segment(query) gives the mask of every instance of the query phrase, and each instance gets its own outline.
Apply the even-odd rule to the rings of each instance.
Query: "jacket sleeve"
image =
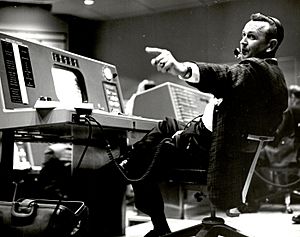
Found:
[[[245,60],[237,64],[230,65],[224,64],[202,63],[196,63],[199,69],[200,75],[200,79],[199,83],[187,83],[203,92],[214,94],[213,95],[218,98],[223,98],[231,94],[233,89],[245,85],[244,81],[249,80],[254,81],[257,77],[257,72],[253,66],[254,61],[250,60]]]

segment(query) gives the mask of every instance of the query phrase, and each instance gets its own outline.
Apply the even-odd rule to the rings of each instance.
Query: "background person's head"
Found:
[[[300,103],[300,86],[296,85],[291,85],[291,87],[290,85],[288,89],[289,95],[289,106],[293,106],[298,105],[299,107]]]
[[[264,15],[260,13],[256,13],[251,15],[249,23],[247,22],[242,32],[242,38],[240,42],[240,50],[243,58],[255,57],[262,58],[275,57],[276,52],[278,48],[283,40],[284,36],[284,30],[279,20],[273,17]]]

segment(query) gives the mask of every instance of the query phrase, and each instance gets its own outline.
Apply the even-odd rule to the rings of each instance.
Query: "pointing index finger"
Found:
[[[146,52],[152,54],[156,54],[156,55],[161,53],[165,50],[159,48],[153,47],[146,47],[145,50]]]

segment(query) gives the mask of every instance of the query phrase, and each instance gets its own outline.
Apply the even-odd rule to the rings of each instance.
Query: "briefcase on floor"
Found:
[[[71,236],[82,237],[86,231],[88,214],[88,209],[83,202],[79,201],[44,200],[42,199],[20,199],[20,200],[13,202],[0,201],[0,236],[25,237],[67,237]]]

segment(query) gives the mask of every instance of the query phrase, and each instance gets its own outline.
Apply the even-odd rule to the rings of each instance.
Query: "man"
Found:
[[[151,80],[145,79],[139,83],[137,88],[136,92],[134,92],[126,103],[125,106],[125,114],[128,115],[132,115],[134,103],[136,96],[142,92],[155,86],[155,82]]]
[[[275,139],[263,148],[260,154],[258,162],[256,166],[257,170],[271,182],[279,184],[287,183],[291,183],[298,179],[297,171],[295,172],[282,171],[278,170],[274,175],[272,171],[267,172],[266,168],[271,167],[283,168],[300,162],[299,161],[300,135],[299,121],[300,123],[300,86],[296,85],[290,85],[288,89],[288,107],[283,114],[283,118],[274,135]],[[248,192],[247,201],[247,205],[239,207],[240,212],[257,212],[260,207],[260,201],[267,197],[270,193],[273,193],[276,186],[269,185],[258,177],[256,175],[252,180],[250,188]],[[285,203],[287,212],[293,211],[292,210],[288,203]],[[291,187],[287,187],[288,190]],[[273,177],[268,177],[270,175]],[[284,194],[282,193],[278,195]]]
[[[275,145],[278,145],[279,142],[282,137],[287,136],[294,135],[295,139],[295,141],[299,147],[300,139],[300,130],[299,126],[300,116],[300,86],[296,85],[292,85],[290,86],[289,87],[289,104],[288,108],[285,112],[283,118],[283,120],[276,132],[276,136]]]
[[[67,199],[69,195],[70,190],[69,190],[71,174],[72,148],[70,144],[59,143],[55,143],[50,145],[44,152],[44,160],[40,174],[38,179],[41,190],[41,195],[43,198],[54,199],[54,200],[62,198]]]
[[[274,141],[268,145],[264,147],[264,148],[260,155],[261,165],[268,165],[280,167],[286,167],[289,163],[293,162],[295,163],[300,161],[296,160],[299,159],[298,151],[300,144],[300,129],[299,125],[300,119],[300,87],[297,85],[291,85],[288,89],[289,95],[288,102],[288,106],[287,110],[283,113],[283,119],[276,132]]]
[[[151,166],[152,172],[140,181],[132,183],[135,194],[136,207],[150,216],[154,227],[146,236],[150,237],[161,236],[171,231],[165,218],[163,201],[158,187],[155,181],[160,174],[165,174],[167,169],[170,164],[180,165],[177,160],[181,158],[181,165],[185,164],[186,159],[190,159],[189,155],[175,158],[171,157],[162,150],[158,156],[157,152],[158,147],[165,138],[172,139],[171,143],[179,150],[172,154],[189,154],[184,151],[194,144],[195,151],[191,155],[193,159],[197,159],[196,164],[203,167],[208,166],[208,185],[209,197],[213,204],[225,210],[241,205],[241,192],[252,160],[258,144],[247,140],[247,134],[266,135],[273,135],[282,119],[282,114],[287,106],[287,91],[284,77],[278,66],[275,54],[283,39],[284,32],[281,24],[277,19],[258,13],[252,15],[250,20],[243,29],[239,56],[241,62],[232,66],[218,64],[187,62],[178,62],[169,51],[164,49],[147,47],[145,51],[156,56],[150,62],[159,71],[163,73],[169,73],[180,78],[201,91],[213,94],[217,99],[215,105],[206,110],[200,121],[193,126],[185,126],[176,120],[168,118],[162,121],[140,141],[134,144],[132,153],[128,159],[126,168],[129,176],[137,178],[142,173],[143,167]],[[155,159],[154,166],[151,161]]]

